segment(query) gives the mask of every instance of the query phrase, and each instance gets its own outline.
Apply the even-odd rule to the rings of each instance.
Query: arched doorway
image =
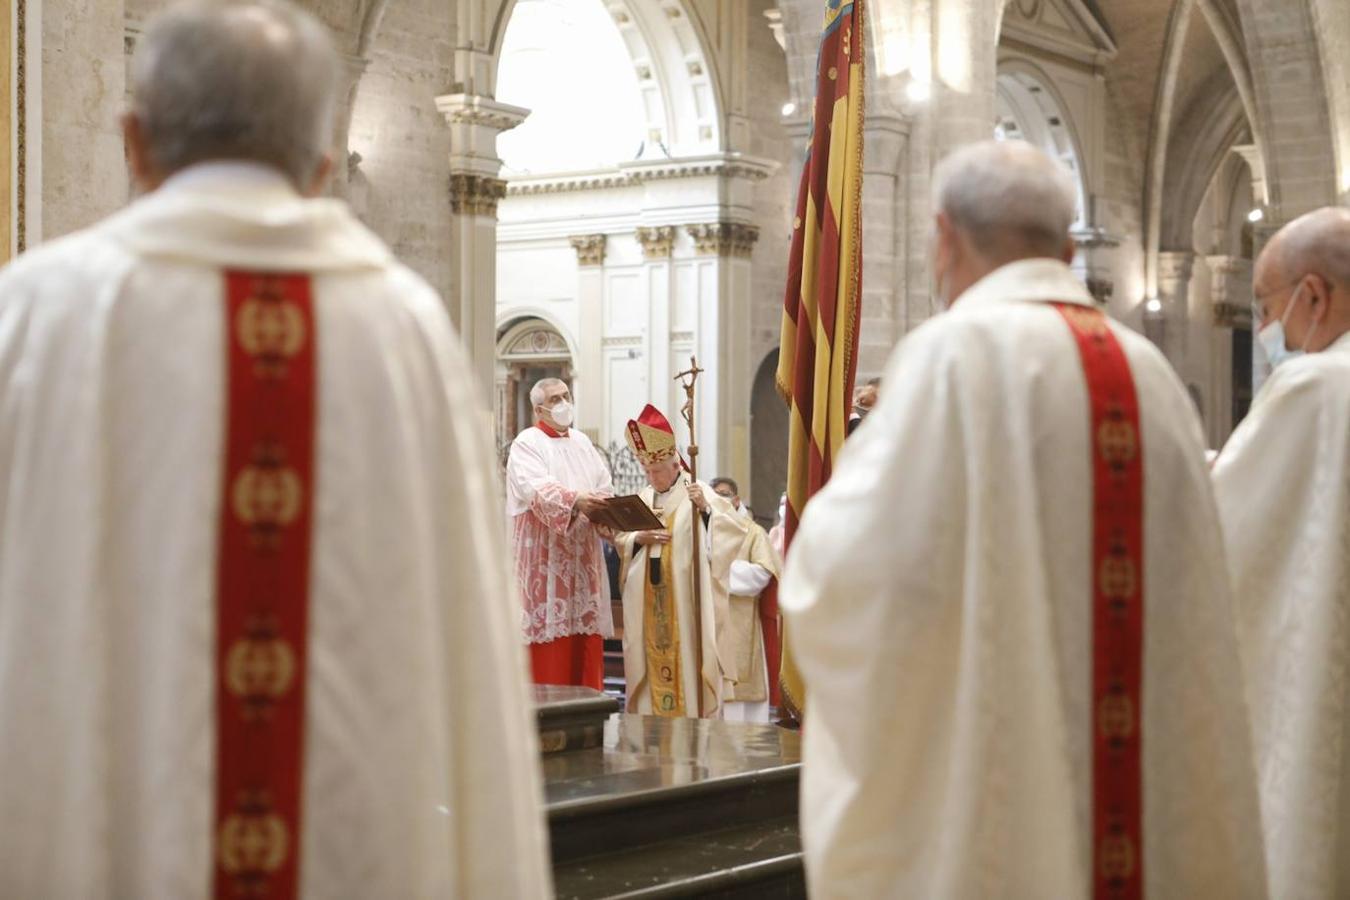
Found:
[[[498,333],[497,356],[497,398],[496,421],[498,425],[497,441],[499,448],[510,442],[518,432],[532,423],[532,407],[528,391],[542,378],[558,378],[571,385],[573,370],[572,356],[565,339],[552,325],[539,318],[523,318],[507,324]]]
[[[775,378],[779,355],[778,349],[774,349],[764,359],[757,370],[752,388],[751,405],[751,495],[748,500],[757,520],[767,527],[776,515],[780,497],[786,486],[788,455],[789,411],[776,389]]]

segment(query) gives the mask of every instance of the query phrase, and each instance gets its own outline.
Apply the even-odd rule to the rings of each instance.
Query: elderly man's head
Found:
[[[1076,188],[1069,171],[1035,147],[1022,141],[988,141],[965,146],[941,161],[934,174],[934,195],[936,208],[934,270],[941,299],[949,305],[981,278],[1006,264],[1023,259],[1046,257],[1071,262],[1075,246],[1068,232],[1076,217]]]
[[[573,412],[570,391],[566,383],[560,379],[551,377],[539,380],[532,388],[529,396],[536,416],[559,431],[566,431],[573,423]]]
[[[680,459],[675,453],[671,454],[655,461],[641,463],[648,482],[656,491],[661,492],[668,490],[675,484],[679,477],[681,469]]]
[[[187,3],[155,16],[139,43],[131,70],[131,106],[123,122],[129,161],[139,187],[152,189],[170,175],[195,163],[226,160],[258,162],[281,170],[301,192],[317,193],[330,169],[340,62],[325,28],[310,15],[282,0],[254,0],[236,3]]]
[[[1270,241],[1258,259],[1254,271],[1254,322],[1264,341],[1273,344],[1266,352],[1276,363],[1289,351],[1319,352],[1350,330],[1350,209],[1324,208],[1302,216],[1279,231]]]

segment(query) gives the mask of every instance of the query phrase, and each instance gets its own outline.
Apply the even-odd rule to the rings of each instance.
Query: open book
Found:
[[[638,495],[627,495],[604,499],[603,510],[588,517],[594,524],[606,526],[617,532],[628,532],[650,530],[662,530],[665,526]]]

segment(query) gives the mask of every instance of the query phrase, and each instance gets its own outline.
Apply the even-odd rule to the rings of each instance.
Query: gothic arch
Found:
[[[1026,58],[1001,55],[996,82],[996,109],[1000,115],[995,131],[1004,137],[1026,140],[1062,162],[1073,172],[1078,192],[1078,225],[1086,222],[1086,199],[1091,195],[1093,186],[1088,184],[1083,145],[1076,122],[1069,113],[1069,106],[1061,94],[1053,78],[1039,66]],[[1016,133],[1008,129],[1004,116],[1011,116],[1016,126]]]
[[[1339,193],[1336,181],[1336,144],[1331,129],[1327,84],[1321,54],[1310,53],[1308,48],[1324,46],[1318,34],[1312,0],[1273,4],[1268,0],[1237,0],[1253,81],[1258,130],[1263,138],[1262,150],[1271,223],[1278,225],[1317,207],[1335,202]]]

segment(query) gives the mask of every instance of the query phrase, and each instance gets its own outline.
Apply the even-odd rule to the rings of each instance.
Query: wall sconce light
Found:
[[[1163,309],[1163,305],[1161,299],[1154,297],[1147,300],[1144,307],[1146,315],[1157,316],[1161,316]]]
[[[784,118],[792,116],[796,113],[797,107],[794,102],[789,101],[789,102],[784,103],[781,109],[781,113]]]
[[[1247,221],[1254,224],[1262,221],[1265,217],[1264,211],[1260,206],[1250,211],[1247,216]]]

